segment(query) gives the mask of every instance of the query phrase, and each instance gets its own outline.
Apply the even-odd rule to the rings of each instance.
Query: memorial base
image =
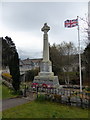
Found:
[[[48,76],[44,75],[46,76],[36,76],[34,77],[34,81],[32,82],[36,83],[40,83],[38,84],[41,85],[44,83],[50,85],[54,87],[59,87],[59,85],[58,76],[54,76],[46,75]]]

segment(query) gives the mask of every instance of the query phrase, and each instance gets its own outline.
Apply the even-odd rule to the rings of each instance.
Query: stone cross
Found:
[[[47,24],[46,22],[41,30],[42,32],[43,30],[45,35],[50,29],[50,28]]]
[[[42,31],[44,32],[43,39],[43,61],[49,61],[49,49],[48,36],[47,32],[51,29],[50,28],[47,24],[46,22],[41,30]]]

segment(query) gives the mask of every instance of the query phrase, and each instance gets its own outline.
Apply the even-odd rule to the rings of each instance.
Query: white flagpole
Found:
[[[79,71],[80,83],[80,92],[82,92],[82,81],[81,68],[81,60],[80,47],[80,39],[79,26],[79,20],[78,22],[78,46],[79,58]],[[77,20],[79,18],[77,15]]]

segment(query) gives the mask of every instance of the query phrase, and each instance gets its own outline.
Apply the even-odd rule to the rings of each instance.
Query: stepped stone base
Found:
[[[52,71],[52,64],[50,60],[48,61],[44,61],[44,59],[41,63],[39,75],[38,73],[38,76],[35,76],[34,79],[33,83],[39,83],[39,85],[42,85],[43,83],[51,85],[54,87],[58,87],[59,85],[58,76],[54,76],[54,73]]]
[[[58,76],[48,75],[46,76],[44,72],[44,76],[36,76],[34,77],[34,81],[32,82],[36,83],[43,84],[43,83],[51,85],[54,87],[58,87],[59,85]]]
[[[54,73],[52,72],[41,72],[40,71],[39,76],[54,76]]]

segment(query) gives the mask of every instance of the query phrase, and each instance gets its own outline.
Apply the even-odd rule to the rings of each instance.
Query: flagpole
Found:
[[[81,68],[81,60],[80,47],[80,38],[79,25],[79,20],[78,22],[78,46],[79,58],[79,71],[80,83],[80,92],[82,92],[82,81]],[[79,17],[80,16],[77,16],[77,21]]]

